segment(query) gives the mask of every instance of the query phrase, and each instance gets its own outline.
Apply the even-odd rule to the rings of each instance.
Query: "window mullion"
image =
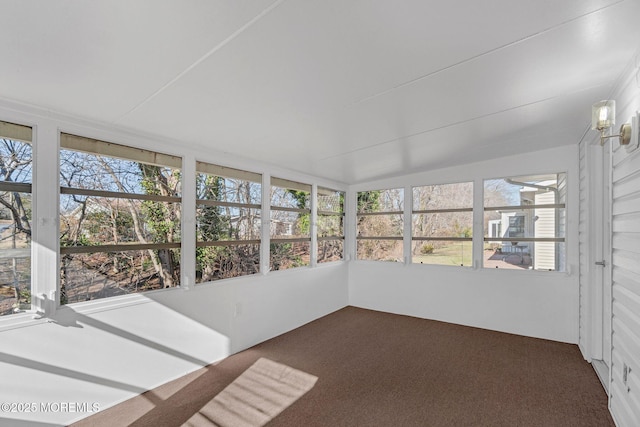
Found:
[[[48,317],[54,315],[60,300],[59,284],[59,225],[58,206],[59,178],[58,163],[50,160],[58,157],[59,134],[56,126],[52,123],[41,121],[36,129],[35,135],[33,169],[33,187],[32,200],[34,212],[33,221],[34,233],[32,237],[32,303],[34,309]]]
[[[270,207],[271,203],[271,175],[265,172],[262,176],[262,183],[261,187],[262,195],[261,204],[262,202],[261,215],[261,233],[260,264],[260,268],[261,274],[266,275],[270,269],[270,223],[271,211]]]
[[[311,240],[310,247],[310,266],[314,268],[317,264],[318,250],[317,238],[318,232],[317,234],[318,206],[317,201],[318,191],[317,184],[312,184],[311,190],[310,209],[310,236]]]
[[[185,289],[192,287],[195,283],[196,253],[196,165],[194,156],[190,155],[185,155],[182,160],[182,215],[183,219],[181,225],[181,272],[182,278],[180,286]]]
[[[472,234],[473,238],[472,251],[472,264],[474,269],[478,269],[482,267],[484,252],[484,188],[482,179],[476,179],[474,183],[473,202],[473,230]]]
[[[412,214],[413,206],[412,187],[407,185],[404,189],[405,198],[404,207],[404,212],[403,247],[404,261],[405,265],[410,265],[412,262]]]

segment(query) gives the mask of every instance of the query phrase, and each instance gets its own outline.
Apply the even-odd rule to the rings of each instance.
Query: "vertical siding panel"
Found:
[[[589,238],[590,220],[588,207],[589,199],[589,185],[590,181],[588,173],[589,169],[587,152],[588,148],[587,140],[583,140],[579,145],[579,232],[578,236],[579,266],[578,270],[580,287],[579,308],[579,345],[583,354],[586,358],[591,358],[591,338],[590,340],[591,329],[587,323],[587,319],[592,317],[588,314],[591,310],[591,302],[589,286],[590,282],[589,267],[588,263],[589,259]]]
[[[637,260],[640,252],[640,150],[629,153],[615,141],[612,163],[612,195],[612,247],[612,295],[613,299],[612,312],[612,355],[610,408],[620,427],[640,426],[640,390],[639,386],[640,364],[640,266]],[[619,123],[625,123],[636,110],[640,109],[640,90],[634,79],[629,79],[619,92],[617,101],[620,108],[617,113]],[[623,380],[623,368],[625,364],[632,369],[625,384]]]
[[[567,194],[568,190],[567,181],[567,173],[558,174],[558,193],[559,199],[557,202],[567,204]],[[558,245],[554,245],[555,255],[558,259],[558,271],[567,271],[566,261],[567,257],[566,253],[569,245],[565,243],[564,247],[564,251],[560,251]],[[564,238],[566,237],[568,228],[567,225],[567,209],[562,209],[559,214],[558,221],[558,230],[562,230]]]
[[[534,216],[537,218],[534,223],[534,237],[556,237],[556,209],[541,208],[543,209],[534,209]],[[554,270],[556,267],[556,243],[550,242],[536,242],[534,249],[534,269]],[[535,195],[535,204],[552,204],[556,202],[554,192],[551,191]],[[560,217],[558,221],[560,224]]]

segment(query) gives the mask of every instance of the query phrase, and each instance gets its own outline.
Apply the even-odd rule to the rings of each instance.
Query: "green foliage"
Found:
[[[296,234],[301,235],[309,235],[311,227],[310,214],[304,213],[305,214],[300,214],[298,220],[296,224],[297,230],[296,229]]]
[[[99,243],[93,241],[87,236],[83,234],[78,237],[77,241],[73,241],[66,236],[60,237],[60,247],[81,246],[94,246]]]
[[[203,206],[200,210],[200,214],[198,219],[199,225],[198,230],[201,236],[204,241],[215,241],[222,240],[228,237],[232,231],[231,226],[227,217],[221,213],[222,207],[214,206]],[[205,179],[204,186],[204,191],[201,197],[204,200],[220,200],[221,194],[224,188],[224,178],[208,175]]]
[[[204,247],[196,248],[196,276],[199,282],[214,280],[239,276],[258,272],[260,263],[258,245],[237,245],[239,246],[217,247]]]
[[[295,199],[297,208],[302,209],[309,209],[309,198],[310,196],[308,192],[304,191],[292,190],[288,189],[285,191]],[[298,216],[298,220],[296,226],[297,228],[296,233],[302,235],[306,235],[310,234],[311,225],[310,220],[310,213],[300,213]]]
[[[270,258],[271,268],[274,270],[279,270],[298,267],[305,265],[304,261],[300,255],[295,253],[293,244],[289,243],[270,243]]]
[[[431,254],[433,253],[435,248],[433,244],[426,244],[422,246],[420,250],[420,253],[424,255]]]
[[[142,212],[145,216],[146,222],[152,235],[152,240],[156,243],[173,242],[175,234],[179,231],[179,219],[175,207],[171,204],[166,202],[148,201],[142,202]],[[170,185],[168,177],[163,174],[162,168],[158,166],[148,165],[140,163],[139,166],[143,174],[143,178],[140,183],[146,194],[154,195],[175,196],[174,192]],[[179,179],[179,173],[172,172],[170,176],[173,179]]]
[[[455,221],[453,225],[453,236],[458,237],[472,238],[472,228],[469,226],[465,226],[461,225],[458,221]]]
[[[18,294],[20,302],[24,304],[30,304],[31,302],[31,293],[30,289],[23,288],[22,290],[21,288]]]
[[[310,194],[308,192],[304,191],[293,190],[287,189],[286,192],[292,196],[296,202],[296,204],[299,209],[303,209],[308,208]]]
[[[368,213],[379,211],[380,207],[380,196],[381,192],[378,190],[372,191],[365,191],[357,193],[357,212]]]

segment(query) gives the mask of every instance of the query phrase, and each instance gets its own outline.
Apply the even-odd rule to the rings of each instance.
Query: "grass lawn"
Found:
[[[429,254],[419,254],[413,256],[413,262],[427,264],[450,265],[461,266],[459,265],[472,266],[472,241],[462,241],[460,242],[441,242],[448,245],[434,249],[433,253]]]

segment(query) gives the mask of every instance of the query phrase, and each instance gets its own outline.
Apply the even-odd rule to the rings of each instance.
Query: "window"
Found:
[[[412,263],[464,266],[472,266],[473,195],[473,182],[413,187],[412,236]]]
[[[404,198],[403,189],[390,189],[386,190],[379,190],[358,192],[357,197],[357,259],[366,260],[395,261],[402,261],[403,255],[403,212]]]
[[[499,268],[559,271],[565,271],[565,233],[566,173],[540,175],[484,180],[484,221],[485,229],[484,268]]]
[[[181,158],[141,149],[61,133],[60,166],[60,204],[61,304],[178,286],[180,275]]]
[[[270,270],[281,270],[310,265],[310,244],[311,240],[310,227],[310,203],[311,185],[296,182],[272,177],[271,182],[270,225]]]
[[[196,192],[196,212],[197,241],[196,258],[196,283],[258,273],[260,269],[261,191],[261,175],[240,170],[218,166],[197,161]]]
[[[0,316],[12,314],[31,309],[31,241],[32,207],[31,202],[32,184],[32,128],[0,121]]]
[[[317,263],[329,262],[343,259],[344,247],[344,205],[345,193],[325,188],[318,188],[317,201],[317,230],[318,250]]]

